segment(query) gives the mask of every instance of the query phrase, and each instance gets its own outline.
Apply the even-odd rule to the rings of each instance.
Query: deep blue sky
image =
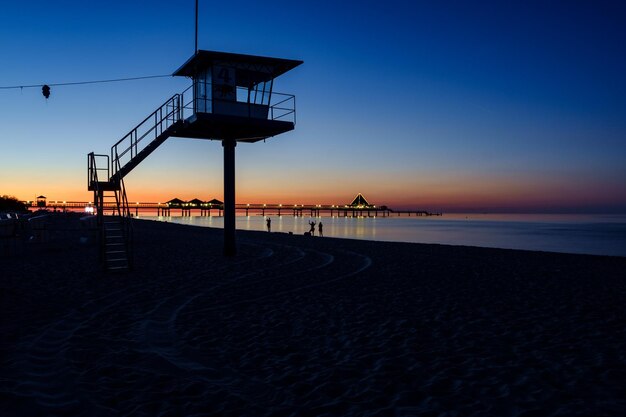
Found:
[[[346,203],[359,191],[375,203],[439,210],[588,211],[626,211],[626,11],[620,2],[422,2],[418,1],[304,2],[200,2],[200,48],[299,59],[306,63],[277,81],[275,90],[297,94],[298,123],[295,131],[259,144],[237,146],[239,202]],[[0,17],[0,86],[66,82],[171,73],[193,54],[194,0],[172,2],[111,1],[105,2],[55,1],[11,2],[3,5]],[[90,151],[106,153],[109,147],[165,100],[188,85],[185,79],[168,78],[137,82],[54,88],[47,103],[38,89],[0,90],[0,191],[29,200],[42,193],[53,199],[86,200],[86,154]],[[218,142],[171,139],[126,178],[131,199],[158,201],[177,196],[184,199],[221,197],[221,147]]]

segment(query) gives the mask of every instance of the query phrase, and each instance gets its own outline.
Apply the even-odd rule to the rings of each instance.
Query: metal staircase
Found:
[[[130,209],[124,184],[124,177],[180,128],[184,125],[180,94],[175,94],[121,139],[111,147],[111,155],[96,154],[92,152],[88,154],[88,189],[94,192],[94,204],[96,208],[100,248],[100,260],[105,270],[112,271],[133,269],[133,235]],[[111,210],[110,216],[105,216],[105,210]]]

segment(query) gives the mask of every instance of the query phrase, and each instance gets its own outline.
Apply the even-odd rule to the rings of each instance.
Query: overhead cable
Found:
[[[42,87],[46,85],[51,87],[54,86],[85,85],[86,84],[109,83],[115,82],[130,81],[147,79],[158,78],[170,77],[172,74],[168,74],[164,75],[155,75],[135,77],[124,78],[114,79],[98,80],[86,81],[75,82],[55,83],[45,83],[28,85],[6,86],[0,86],[0,89],[14,89],[33,88],[37,88]]]

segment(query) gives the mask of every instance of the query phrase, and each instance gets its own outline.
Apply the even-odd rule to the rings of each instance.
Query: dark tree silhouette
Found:
[[[8,211],[23,212],[28,211],[27,206],[16,198],[12,196],[2,195],[0,198],[0,211]]]

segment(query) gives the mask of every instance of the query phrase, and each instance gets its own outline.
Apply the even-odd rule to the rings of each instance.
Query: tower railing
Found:
[[[96,154],[92,152],[88,154],[88,189],[91,189],[91,187],[97,187],[98,182],[100,178],[104,178],[107,182],[110,177],[110,173],[109,156],[102,154]],[[98,164],[97,159],[105,160],[105,162]],[[101,172],[99,176],[99,171]]]
[[[181,93],[181,113],[183,118],[187,119],[195,113],[206,113],[223,114],[228,113],[227,107],[235,103],[239,107],[236,115],[246,117],[270,120],[288,121],[296,124],[296,103],[294,95],[276,92],[264,93],[262,97],[253,90],[245,87],[235,87],[233,96],[234,100],[227,100],[212,97],[213,93],[213,83],[196,81]],[[194,98],[194,91],[207,93],[204,97],[197,93]]]
[[[114,177],[116,173],[130,161],[153,140],[157,138],[168,128],[182,119],[181,104],[181,94],[175,94],[153,112],[121,139],[111,147],[111,174],[110,178]],[[147,137],[149,140],[144,141]]]
[[[296,122],[296,113],[295,96],[271,91],[260,90],[253,88],[235,87],[220,85],[219,92],[224,92],[229,99],[210,98],[215,92],[211,83],[196,81],[181,93],[175,94],[165,102],[111,147],[110,158],[105,155],[91,155],[88,161],[88,184],[91,188],[96,178],[115,185],[165,139],[164,132],[177,123],[182,122],[196,113],[210,113],[253,118],[262,120]],[[96,168],[96,158],[107,158],[107,163],[97,165],[104,168]],[[144,154],[136,158],[144,150]],[[106,176],[102,171],[106,170]]]

